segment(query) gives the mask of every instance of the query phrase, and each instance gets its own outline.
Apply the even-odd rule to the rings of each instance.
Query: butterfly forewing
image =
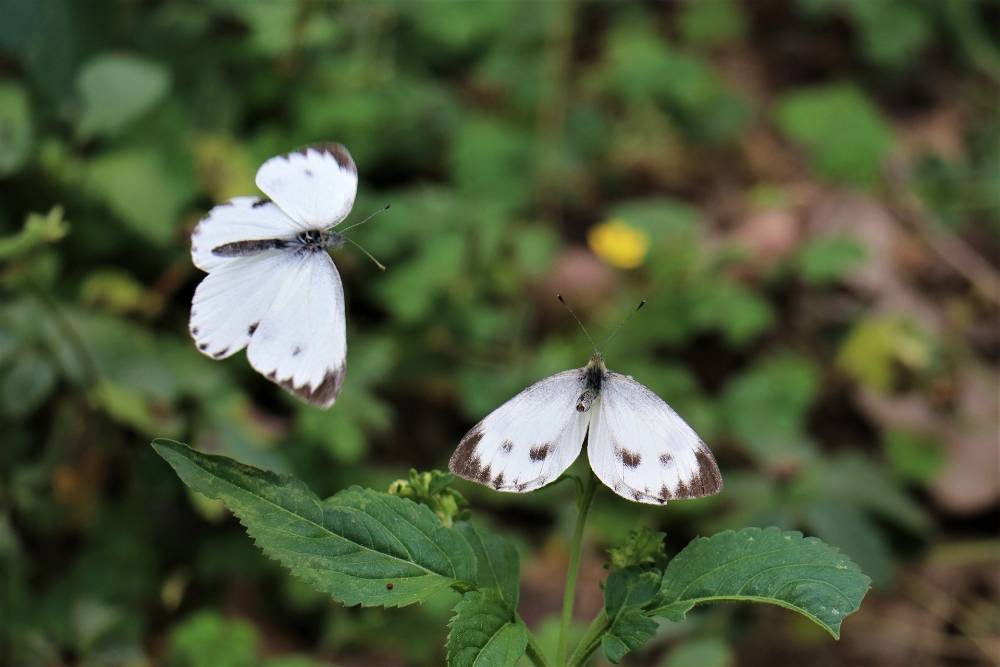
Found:
[[[340,277],[329,255],[324,251],[303,252],[295,257],[293,266],[282,279],[282,283],[266,315],[255,329],[247,350],[249,362],[259,372],[310,403],[323,407],[332,405],[340,390],[345,375],[346,353],[346,325],[344,295]]]
[[[588,455],[593,471],[603,483],[623,497],[644,503],[661,504],[672,499],[694,498],[718,493],[722,486],[721,476],[712,453],[695,432],[657,395],[628,376],[610,372],[604,376],[600,398],[590,424]]]
[[[533,384],[491,413],[465,435],[448,464],[452,472],[467,479],[489,485],[500,491],[527,492],[553,481],[572,464],[579,453],[587,429],[587,416],[575,410],[576,400],[585,387],[583,368],[557,374]]]
[[[197,267],[207,272],[211,272],[236,258],[237,254],[225,252],[225,248],[234,244],[245,244],[254,242],[287,239],[307,229],[303,224],[292,219],[271,201],[257,197],[236,197],[226,203],[214,207],[205,218],[201,220],[192,233],[192,260]],[[247,247],[247,254],[252,254]]]
[[[322,228],[337,224],[345,218],[352,208],[356,193],[358,181],[356,166],[347,149],[341,145],[332,143],[312,146],[289,154],[268,159],[259,169],[256,176],[256,184],[265,193],[290,217],[310,228]]]

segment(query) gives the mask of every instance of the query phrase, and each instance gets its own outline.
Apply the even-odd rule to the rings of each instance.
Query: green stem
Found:
[[[529,631],[528,636],[528,642],[526,650],[526,655],[527,657],[535,667],[550,667],[549,663],[538,644],[534,634]]]
[[[600,640],[607,631],[609,627],[609,620],[603,609],[597,616],[588,628],[584,636],[574,650],[569,659],[568,664],[571,667],[576,667],[584,665],[590,656],[600,644]]]
[[[570,549],[570,556],[563,602],[557,657],[557,665],[561,666],[566,665],[568,634],[572,619],[579,568],[583,534],[586,521],[596,490],[596,478],[589,470],[583,482],[582,493],[577,497],[578,512]]]

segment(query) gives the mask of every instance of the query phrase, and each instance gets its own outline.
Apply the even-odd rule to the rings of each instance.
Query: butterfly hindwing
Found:
[[[290,217],[310,228],[322,228],[334,225],[343,220],[351,210],[356,195],[358,180],[357,170],[354,162],[346,148],[340,144],[330,143],[311,146],[295,152],[269,159],[261,166],[256,175],[256,184],[265,193]]]
[[[588,455],[592,469],[602,482],[622,497],[643,503],[660,504],[672,499],[695,498],[717,493],[722,487],[721,476],[713,455],[696,433],[657,395],[628,376],[610,372],[604,376],[599,403],[595,404],[589,432]]]
[[[515,492],[529,492],[553,481],[573,463],[579,453],[587,428],[587,415],[576,411],[575,404],[584,386],[583,368],[552,375],[532,385],[492,412],[468,432],[452,456],[449,465],[450,470],[463,478],[489,485],[500,491]]]
[[[291,254],[276,250],[270,250],[249,256],[230,259],[213,270],[198,286],[193,297],[189,328],[199,350],[216,359],[228,357],[246,347],[262,321],[267,315],[276,296],[284,283],[292,277],[298,262]]]
[[[333,404],[339,392],[345,375],[346,359],[346,325],[344,292],[339,274],[330,256],[325,251],[302,252],[294,257],[294,266],[276,294],[270,308],[253,333],[247,349],[248,360],[257,371],[307,401],[324,408]]]

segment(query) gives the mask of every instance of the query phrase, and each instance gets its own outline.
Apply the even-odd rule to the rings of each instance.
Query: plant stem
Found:
[[[549,663],[541,649],[538,645],[535,637],[529,630],[528,637],[528,642],[526,650],[526,656],[535,667],[550,667]]]
[[[583,534],[586,521],[596,490],[596,480],[592,472],[589,470],[583,482],[583,488],[577,499],[578,512],[570,549],[570,554],[562,612],[557,655],[557,665],[561,666],[566,665],[568,634],[572,619],[580,560]]]
[[[567,664],[572,667],[582,666],[586,661],[594,650],[599,646],[600,640],[609,627],[609,620],[603,609],[597,616],[588,628],[584,636],[576,647],[571,655]]]

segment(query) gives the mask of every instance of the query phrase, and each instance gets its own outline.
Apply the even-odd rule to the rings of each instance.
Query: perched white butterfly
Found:
[[[191,308],[190,331],[200,351],[219,360],[246,348],[248,361],[257,371],[308,402],[326,408],[333,404],[345,378],[346,360],[345,300],[340,276],[326,248],[342,246],[347,238],[330,230],[347,216],[354,202],[358,180],[356,167],[347,149],[338,144],[324,144],[267,160],[256,173],[256,184],[269,198],[238,197],[212,209],[192,233],[192,257],[196,266],[210,274],[197,286]]]
[[[586,367],[564,371],[533,384],[488,415],[465,435],[449,461],[450,470],[463,478],[485,484],[499,491],[525,493],[553,481],[575,461],[587,436],[589,462],[596,476],[619,496],[642,503],[663,504],[669,500],[701,497],[714,494],[722,489],[722,477],[711,451],[693,430],[658,396],[631,377],[607,370],[602,355],[595,351]]]

